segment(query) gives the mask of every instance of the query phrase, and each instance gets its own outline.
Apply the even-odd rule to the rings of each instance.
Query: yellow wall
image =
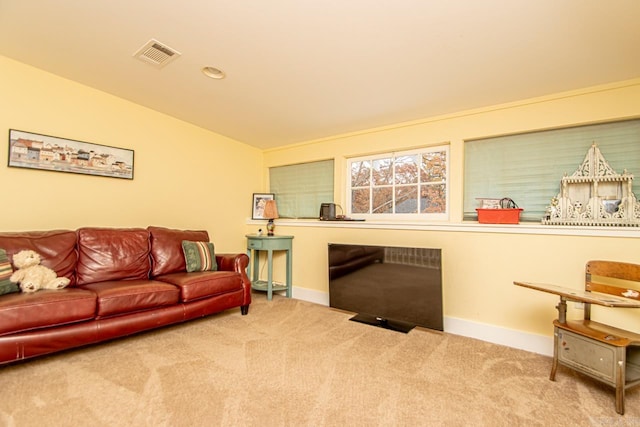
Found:
[[[245,219],[250,216],[251,194],[261,190],[262,154],[260,150],[135,104],[0,56],[0,129],[8,140],[9,128],[135,150],[134,180],[130,180],[5,167],[0,167],[0,181],[5,183],[3,207],[0,211],[1,230],[8,231],[65,228],[73,229],[84,226],[112,226],[125,227],[154,225],[208,230],[218,251],[244,251]],[[0,164],[7,165],[8,150],[0,151]]]
[[[358,224],[351,228],[333,228],[323,224],[308,226],[283,225],[281,219],[276,232],[294,235],[294,286],[322,293],[328,292],[327,265],[327,242],[418,246],[443,248],[443,264],[445,317],[461,319],[471,322],[547,336],[552,334],[551,320],[556,316],[557,297],[514,286],[513,280],[551,282],[579,288],[583,286],[585,262],[590,259],[607,259],[640,263],[640,240],[636,237],[618,237],[545,234],[542,226],[539,234],[494,233],[480,229],[443,231],[427,226],[417,230],[375,229]],[[336,158],[336,201],[345,207],[345,157],[451,142],[450,185],[450,223],[461,223],[463,198],[463,142],[469,139],[640,116],[640,79],[599,87],[409,123],[265,151],[265,167],[330,158]],[[636,184],[635,193],[640,196],[640,189]],[[637,171],[630,171],[640,176],[640,164]],[[576,167],[583,160],[576,158]],[[251,223],[249,231],[256,227]]]

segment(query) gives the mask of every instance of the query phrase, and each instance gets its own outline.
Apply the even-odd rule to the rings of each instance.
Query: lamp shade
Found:
[[[276,202],[275,200],[267,200],[265,204],[264,210],[264,214],[263,214],[265,219],[274,219],[279,218]]]

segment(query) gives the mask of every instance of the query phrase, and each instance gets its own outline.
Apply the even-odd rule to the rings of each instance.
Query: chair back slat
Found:
[[[640,265],[628,263],[609,261],[597,261],[589,261],[586,266],[586,273],[585,290],[590,291],[619,296],[637,300],[640,300]],[[613,279],[610,283],[607,279]],[[597,279],[593,277],[597,275]]]

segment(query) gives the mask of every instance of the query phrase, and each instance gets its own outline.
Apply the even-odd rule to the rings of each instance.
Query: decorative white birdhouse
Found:
[[[622,226],[640,226],[640,205],[632,191],[633,175],[624,170],[622,175],[615,172],[604,158],[595,142],[590,148],[582,164],[571,176],[562,176],[560,193],[552,199],[542,220],[543,224],[565,225]]]

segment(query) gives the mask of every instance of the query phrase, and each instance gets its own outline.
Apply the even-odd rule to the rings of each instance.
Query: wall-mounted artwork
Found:
[[[8,167],[14,167],[83,174],[128,179],[133,179],[134,151],[130,150],[68,139],[11,129],[9,133],[9,146]]]

